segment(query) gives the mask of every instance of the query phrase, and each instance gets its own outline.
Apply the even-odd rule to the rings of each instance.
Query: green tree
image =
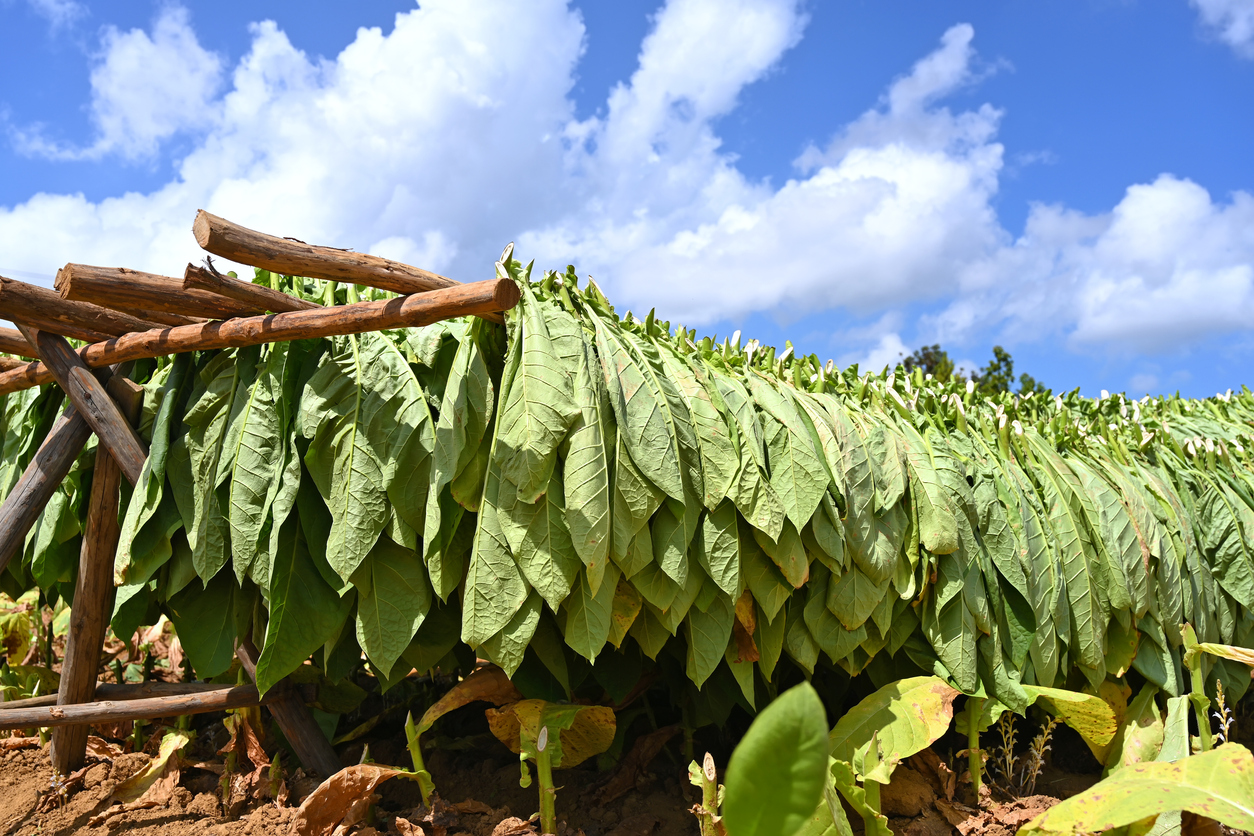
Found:
[[[987,394],[1010,391],[1015,381],[1013,357],[1002,346],[993,346],[993,357],[985,367],[972,375],[972,379],[980,390]],[[1023,395],[1034,393],[1048,393],[1048,389],[1029,374],[1023,373],[1018,377],[1019,387],[1018,394]]]
[[[923,346],[919,348],[903,360],[902,364],[907,372],[913,372],[914,368],[919,368],[925,375],[930,374],[933,378],[942,382],[950,380],[955,374],[955,365],[946,352],[937,344],[930,346]]]

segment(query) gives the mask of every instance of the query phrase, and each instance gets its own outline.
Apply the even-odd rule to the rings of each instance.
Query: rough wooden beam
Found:
[[[33,359],[40,359],[37,351],[18,330],[0,327],[0,352],[3,352]]]
[[[27,365],[29,361],[5,356],[0,356],[0,371],[9,371],[21,368]]]
[[[272,692],[261,699],[255,685],[243,685],[213,691],[121,701],[102,701],[73,705],[10,709],[0,712],[0,730],[118,722],[127,720],[150,719],[220,711],[264,704],[284,696],[278,692]]]
[[[174,683],[155,682],[144,683],[97,683],[91,698],[97,701],[111,701],[144,699],[163,696],[197,694],[228,690],[234,686],[225,684],[206,682]],[[42,707],[57,705],[58,694],[53,693],[41,696],[5,702],[0,702],[0,712],[7,710]]]
[[[234,300],[200,290],[184,290],[181,279],[122,268],[109,268],[70,263],[57,273],[55,286],[63,299],[82,301],[119,309],[151,311],[214,320],[263,314],[264,309],[242,304]],[[175,325],[185,323],[165,323]]]
[[[116,461],[122,473],[132,485],[137,484],[147,455],[146,446],[97,378],[65,339],[58,335],[19,326],[31,342],[36,345],[57,382],[97,436],[104,447]]]
[[[57,697],[57,706],[67,706],[91,701],[95,693],[101,650],[114,602],[113,567],[119,539],[119,493],[121,474],[117,460],[105,449],[100,449],[96,455],[85,530],[83,535],[72,610]],[[67,775],[84,765],[89,725],[60,726],[53,730],[50,749],[51,763],[58,774]],[[138,423],[143,404],[143,388],[126,380],[127,386],[113,387],[124,394],[114,407],[129,426]],[[86,375],[99,386],[98,381],[83,367]]]
[[[223,258],[284,274],[332,280],[369,286],[404,294],[411,294],[459,285],[455,280],[399,262],[377,256],[324,246],[310,245],[297,240],[270,235],[247,228],[200,209],[193,225],[193,231],[199,245],[207,251]],[[497,321],[504,321],[499,315],[490,314],[483,317]]]
[[[303,300],[270,288],[236,279],[190,264],[186,268],[183,285],[186,290],[197,289],[218,294],[266,311],[281,312],[316,309],[323,306]]]
[[[103,307],[79,301],[67,301],[51,290],[0,276],[0,315],[16,324],[21,323],[55,334],[95,342],[103,338],[159,328],[159,324]]]
[[[520,290],[511,279],[495,279],[392,299],[244,318],[132,334],[87,346],[77,352],[88,367],[96,368],[115,363],[187,352],[427,325],[456,316],[477,315],[508,310],[517,304]],[[0,373],[0,395],[53,381],[53,374],[41,363],[31,363],[21,369]]]
[[[286,678],[268,692],[267,696],[278,693],[276,699],[269,703],[269,710],[305,769],[329,777],[342,769],[338,756],[296,691],[289,686]],[[236,655],[251,680],[256,681],[256,664],[260,654],[246,637],[236,650]]]

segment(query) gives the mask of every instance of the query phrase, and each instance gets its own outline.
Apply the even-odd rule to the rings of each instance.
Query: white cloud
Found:
[[[1213,34],[1243,57],[1254,58],[1254,0],[1190,0],[1196,8],[1203,23]]]
[[[507,240],[544,266],[576,265],[607,285],[615,300],[696,326],[758,310],[784,318],[839,308],[879,322],[863,332],[841,334],[846,359],[881,365],[909,352],[906,336],[958,350],[993,333],[1004,344],[1061,336],[1075,346],[1153,353],[1254,323],[1254,197],[1242,192],[1217,200],[1196,183],[1168,176],[1132,187],[1111,212],[1088,215],[1060,206],[1034,206],[1018,239],[1001,227],[994,208],[1005,153],[996,136],[1002,113],[990,104],[951,112],[945,98],[979,81],[972,27],[957,24],[866,113],[796,159],[796,176],[780,186],[748,179],[721,145],[716,120],[734,111],[745,88],[772,72],[803,33],[807,20],[798,0],[672,0],[656,15],[632,78],[611,91],[602,116],[576,121],[571,92],[585,43],[581,17],[562,0],[433,0],[397,17],[394,30],[366,29],[334,60],[311,60],[272,21],[253,26],[251,48],[223,79],[218,58],[200,48],[184,11],[167,10],[150,32],[113,32],[92,81],[100,138],[89,153],[146,154],[179,132],[193,131],[196,143],[169,183],[152,192],[91,201],[80,195],[41,194],[0,212],[0,251],[12,268],[48,275],[68,260],[177,273],[199,254],[188,231],[197,207],[257,228],[310,241],[373,251],[467,280],[482,279]],[[136,69],[145,55],[167,68],[178,50],[194,57],[169,72],[192,77],[189,96],[171,104],[172,89]],[[923,303],[937,312],[909,322],[904,313]]]
[[[27,0],[30,8],[48,21],[54,31],[68,26],[89,13],[86,6],[74,0]]]
[[[162,141],[182,131],[204,129],[215,121],[218,109],[214,100],[221,84],[222,62],[217,55],[202,48],[191,26],[187,9],[174,5],[163,8],[154,23],[151,34],[138,28],[124,32],[112,27],[104,28],[101,50],[95,57],[91,77],[91,117],[98,137],[90,146],[78,148],[47,140],[37,131],[30,131],[19,137],[19,144],[31,153],[60,159],[98,159],[113,153],[131,159],[152,156]],[[54,22],[71,13],[76,4],[55,0],[39,0],[38,5],[47,8]]]

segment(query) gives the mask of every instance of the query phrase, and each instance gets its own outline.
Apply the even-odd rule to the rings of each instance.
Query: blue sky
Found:
[[[981,365],[997,343],[1049,387],[1208,394],[1254,380],[1254,60],[1254,0],[1059,0],[1055,2],[696,0],[595,2],[454,0],[416,4],[379,0],[317,6],[275,1],[104,4],[57,0],[0,0],[0,263],[0,274],[45,282],[69,260],[176,273],[199,256],[188,230],[199,207],[266,230],[400,258],[466,280],[481,278],[509,239],[544,267],[573,263],[602,282],[621,307],[648,308],[706,332],[733,331],[847,362],[880,365],[923,343],[941,342],[958,360]]]

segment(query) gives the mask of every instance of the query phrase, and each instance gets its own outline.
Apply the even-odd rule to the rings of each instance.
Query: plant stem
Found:
[[[984,704],[984,698],[969,697],[967,704],[968,745],[969,772],[978,805],[982,777],[982,760],[980,746],[978,720]]]
[[[712,755],[707,752],[705,756],[702,771],[702,802],[701,831],[704,836],[715,836],[714,823],[714,818],[718,813],[718,787],[716,767]]]
[[[868,807],[878,815],[881,811],[881,802],[880,795],[881,785],[877,782],[868,778],[864,783],[865,801]]]
[[[1213,745],[1210,722],[1208,715],[1210,700],[1206,695],[1201,671],[1202,665],[1202,653],[1197,648],[1196,633],[1190,625],[1184,623],[1182,630],[1185,645],[1184,662],[1189,673],[1191,686],[1190,701],[1193,706],[1197,723],[1200,748],[1203,751],[1209,751]]]
[[[550,755],[546,746],[545,750],[539,751],[536,759],[539,789],[540,819],[543,834],[556,834],[556,823],[555,800],[556,790],[553,785]]]

